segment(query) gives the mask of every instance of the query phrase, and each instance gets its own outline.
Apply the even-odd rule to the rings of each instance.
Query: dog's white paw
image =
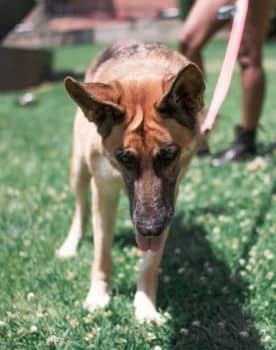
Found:
[[[105,282],[99,281],[101,282],[94,282],[92,287],[89,292],[83,304],[84,309],[89,310],[87,311],[92,312],[98,309],[101,309],[105,307],[109,304],[110,300],[109,288]]]
[[[163,326],[166,321],[165,318],[159,313],[155,310],[141,310],[138,308],[136,308],[135,313],[136,320],[140,323],[154,323],[161,326],[162,324]]]
[[[159,313],[157,311],[153,303],[152,302],[145,293],[141,291],[137,291],[135,297],[134,302],[135,312],[135,316],[138,322],[143,323],[155,323],[159,325],[163,325],[166,321],[164,317]]]
[[[55,254],[58,259],[63,260],[71,258],[76,256],[76,247],[71,245],[66,242],[60,247],[60,248],[56,250]]]

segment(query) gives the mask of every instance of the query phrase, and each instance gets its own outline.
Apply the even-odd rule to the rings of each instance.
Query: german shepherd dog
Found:
[[[199,69],[184,57],[161,44],[128,43],[123,45],[116,44],[102,52],[92,63],[86,74],[84,84],[68,76],[65,80],[66,90],[79,107],[75,118],[70,177],[71,186],[76,200],[76,208],[68,236],[57,252],[57,256],[62,259],[74,256],[79,242],[84,232],[88,209],[87,198],[87,187],[91,180],[92,194],[94,247],[94,260],[92,269],[90,289],[83,306],[90,311],[105,307],[110,301],[111,250],[119,192],[122,186],[126,189],[129,200],[131,218],[134,226],[137,245],[143,252],[143,256],[134,303],[136,319],[140,321],[149,321],[162,322],[162,318],[156,310],[156,297],[158,270],[174,209],[179,183],[189,163],[197,148],[200,138],[198,113],[203,109],[204,79]]]

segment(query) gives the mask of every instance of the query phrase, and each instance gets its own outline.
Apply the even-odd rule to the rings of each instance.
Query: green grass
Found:
[[[161,269],[158,302],[160,311],[170,316],[164,327],[138,325],[134,318],[132,304],[135,288],[137,266],[139,259],[128,214],[128,204],[125,196],[121,198],[114,245],[113,293],[112,303],[106,310],[93,315],[87,314],[81,306],[89,287],[89,274],[92,255],[91,226],[79,250],[78,258],[63,263],[55,259],[54,252],[66,236],[73,209],[73,200],[68,187],[68,169],[74,108],[73,104],[66,95],[61,82],[46,84],[35,91],[38,101],[37,106],[21,107],[14,104],[20,93],[11,93],[0,96],[0,295],[0,349],[54,349],[141,350],[152,349],[173,350],[272,350],[276,348],[276,307],[275,256],[276,234],[275,151],[270,147],[275,141],[276,119],[276,46],[272,44],[265,47],[265,63],[268,81],[267,95],[259,138],[260,157],[255,161],[214,168],[210,164],[210,158],[194,161],[182,183],[174,221]],[[238,123],[240,115],[240,90],[238,78],[236,74],[219,123],[210,141],[214,152],[222,149],[231,141],[234,124]],[[56,49],[56,69],[82,73],[97,48],[89,45]],[[211,95],[225,46],[225,42],[213,42],[205,51],[208,79],[207,101]]]

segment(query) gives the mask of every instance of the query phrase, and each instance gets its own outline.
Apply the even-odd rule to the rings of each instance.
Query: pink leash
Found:
[[[249,0],[237,0],[236,10],[235,14],[228,44],[224,59],[221,70],[212,99],[211,105],[210,106],[205,120],[201,127],[200,134],[205,134],[213,128],[216,118],[228,92],[232,77],[243,34],[247,15],[248,9]]]

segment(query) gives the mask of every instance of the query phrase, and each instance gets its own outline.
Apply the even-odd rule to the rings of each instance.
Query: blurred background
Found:
[[[52,48],[59,45],[89,43],[109,43],[120,40],[134,39],[154,41],[175,40],[179,27],[179,11],[174,0],[159,1],[161,0],[132,2],[124,0],[94,0],[90,1],[82,0],[26,0],[18,1],[0,0],[0,11],[1,15],[0,28],[0,63],[2,74],[0,85],[0,91],[4,91],[24,88],[52,78]],[[170,26],[167,25],[166,21],[170,21]]]
[[[106,44],[114,42],[133,39],[138,40],[171,42],[176,40],[181,24],[193,1],[189,0],[154,0],[150,1],[144,0],[139,1],[115,0],[24,0],[18,1],[0,0],[0,11],[1,15],[0,28],[0,65],[3,76],[0,83],[0,91],[18,89],[39,83],[44,80],[52,78],[52,52],[51,48],[62,45],[88,43],[96,43]],[[275,9],[271,16],[271,26],[269,38],[276,34],[276,14]],[[228,35],[226,31],[219,35]]]
[[[82,303],[88,290],[92,250],[92,230],[90,224],[77,258],[63,262],[56,260],[54,252],[64,239],[73,213],[74,204],[68,183],[69,162],[75,106],[66,93],[62,81],[65,75],[69,74],[81,80],[90,61],[102,49],[114,41],[122,40],[161,41],[176,50],[179,32],[192,1],[188,0],[36,0],[0,0],[0,260],[0,350],[45,350],[112,350],[116,349],[155,350],[276,350],[276,344],[276,184],[275,112],[276,108],[276,21],[275,8],[271,13],[270,30],[264,48],[264,64],[267,80],[267,89],[258,141],[258,156],[252,160],[213,168],[210,156],[193,161],[181,186],[172,232],[160,271],[159,299],[161,312],[169,316],[168,322],[162,327],[148,329],[136,325],[132,305],[140,254],[135,247],[132,224],[129,218],[129,205],[125,196],[121,195],[113,252],[114,268],[112,276],[114,297],[110,307],[104,313],[88,314],[82,309]],[[233,126],[240,121],[241,88],[239,70],[235,70],[229,93],[221,111],[221,118],[209,141],[214,155],[233,141]],[[203,50],[207,79],[206,106],[210,101],[226,49],[229,28],[225,28]]]

